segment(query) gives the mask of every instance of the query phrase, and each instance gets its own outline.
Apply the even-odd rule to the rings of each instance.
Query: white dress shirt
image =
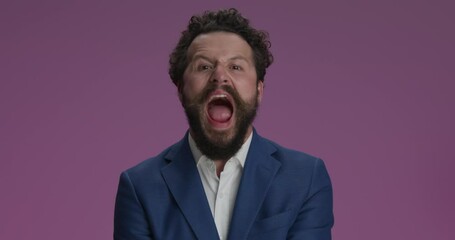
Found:
[[[227,239],[227,236],[237,193],[245,162],[252,138],[252,132],[236,154],[226,162],[224,168],[219,178],[216,173],[216,167],[213,161],[201,153],[190,134],[189,135],[189,144],[194,158],[196,162],[199,173],[205,192],[217,229],[220,239]]]

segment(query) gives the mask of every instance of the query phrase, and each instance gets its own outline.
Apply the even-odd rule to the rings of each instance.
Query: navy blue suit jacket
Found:
[[[272,239],[331,240],[331,229],[333,225],[332,200],[332,189],[330,180],[323,162],[319,159],[303,153],[284,148],[254,133],[245,164],[232,216],[228,238],[233,240],[248,239]],[[216,228],[197,168],[188,143],[188,139],[186,135],[181,141],[170,147],[157,156],[147,160],[121,174],[116,201],[114,223],[114,239],[124,240],[175,239],[219,239]]]

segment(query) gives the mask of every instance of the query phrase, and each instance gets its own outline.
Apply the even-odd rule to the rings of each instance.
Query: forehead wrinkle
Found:
[[[254,54],[251,48],[251,46],[240,37],[235,34],[220,32],[204,34],[202,34],[196,37],[190,45],[187,52],[187,61],[191,62],[201,58],[202,59],[212,62],[226,62],[238,60],[242,60],[246,62],[254,65]],[[233,41],[237,41],[237,39],[244,42],[246,44],[239,43],[235,43],[232,45],[227,44],[231,47],[229,47],[220,43],[227,38],[236,39]],[[212,40],[220,38],[220,34],[227,35],[219,42]]]

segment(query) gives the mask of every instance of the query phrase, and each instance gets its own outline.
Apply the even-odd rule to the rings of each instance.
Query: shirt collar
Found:
[[[247,155],[252,139],[253,133],[251,132],[249,136],[238,151],[237,152],[232,158],[236,158],[240,163],[243,169],[246,159]],[[190,147],[193,157],[195,161],[197,165],[201,159],[204,158],[208,159],[198,148],[194,140],[191,135],[189,132],[188,137]]]

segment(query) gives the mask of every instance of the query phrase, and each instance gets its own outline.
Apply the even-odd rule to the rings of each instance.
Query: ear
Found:
[[[184,84],[180,83],[175,84],[177,85],[177,91],[179,92],[177,92],[179,99],[179,100],[183,107],[183,93],[182,95],[183,90],[183,86],[182,85]]]
[[[257,85],[257,90],[258,94],[257,99],[259,104],[260,104],[262,99],[264,87],[264,83],[263,80],[258,80]]]
[[[180,103],[183,105],[183,97],[180,91],[178,91],[178,95]]]

